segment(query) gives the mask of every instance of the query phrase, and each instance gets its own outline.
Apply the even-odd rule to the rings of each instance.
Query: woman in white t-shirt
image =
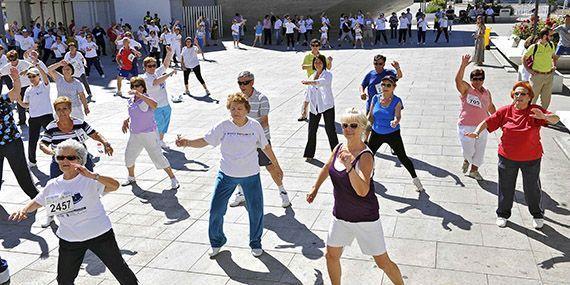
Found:
[[[36,156],[37,144],[40,136],[41,128],[45,129],[50,122],[53,121],[53,112],[50,95],[49,79],[48,78],[45,69],[47,69],[43,63],[43,62],[38,63],[37,57],[33,65],[36,67],[30,68],[27,72],[27,76],[30,81],[30,84],[26,90],[23,99],[18,98],[18,103],[23,107],[29,109],[29,127],[28,164],[31,168],[36,166]]]
[[[208,97],[210,93],[202,76],[198,58],[197,55],[199,53],[203,53],[201,49],[198,46],[194,45],[192,40],[189,36],[185,40],[185,45],[182,50],[182,67],[184,78],[185,91],[185,95],[190,95],[188,84],[189,76],[193,71],[197,79],[202,85]]]
[[[352,47],[356,48],[358,43],[360,43],[362,49],[363,47],[364,49],[363,32],[362,28],[360,24],[356,23],[355,26],[354,30],[355,34],[355,39],[354,46]]]
[[[173,32],[171,36],[171,45],[173,52],[173,56],[174,54],[173,60],[175,64],[175,66],[178,66],[178,62],[181,61],[182,36],[180,28],[176,25],[173,29]]]
[[[162,30],[162,32],[160,36],[160,43],[161,43],[163,48],[162,51],[162,58],[164,59],[166,55],[166,49],[163,47],[169,46],[171,45],[172,39],[172,35],[173,35],[170,31],[168,27],[164,26]]]
[[[56,216],[59,221],[59,225],[56,234],[59,239],[57,274],[57,280],[59,284],[73,284],[77,276],[87,250],[91,251],[102,260],[120,284],[134,285],[138,284],[136,276],[123,259],[114,234],[110,220],[100,199],[103,194],[115,191],[121,186],[114,178],[100,175],[88,170],[84,165],[87,159],[87,150],[82,144],[72,139],[68,139],[57,146],[55,157],[63,175],[49,181],[46,186],[38,195],[19,211],[10,215],[9,220],[20,221],[27,219],[28,215],[43,207],[50,216]]]
[[[161,64],[160,55],[160,50],[161,52],[160,45],[160,39],[158,36],[156,31],[152,30],[151,30],[148,37],[146,37],[146,41],[148,44],[149,56],[155,58],[157,62],[157,64]]]
[[[51,48],[51,49],[54,53],[55,57],[55,60],[58,61],[62,60],[64,56],[67,49],[67,46],[63,41],[61,36],[57,35],[56,38],[56,43],[55,41]]]
[[[93,40],[93,35],[89,33],[86,37],[86,42],[84,46],[85,55],[86,61],[86,76],[89,77],[91,68],[91,65],[94,65],[101,77],[101,78],[105,78],[105,75],[103,71],[97,51],[99,48],[97,44]]]
[[[226,212],[228,202],[237,185],[241,185],[244,193],[249,216],[250,228],[249,232],[251,252],[256,257],[262,256],[263,252],[261,245],[261,237],[263,230],[263,192],[259,173],[258,152],[259,147],[268,156],[276,170],[277,175],[282,179],[283,173],[271,147],[266,138],[261,124],[247,115],[252,107],[243,93],[236,93],[228,96],[226,107],[230,112],[231,118],[223,121],[214,126],[204,137],[192,140],[186,139],[179,136],[176,141],[176,146],[185,147],[201,148],[210,145],[215,146],[220,145],[221,155],[220,169],[216,177],[216,181],[212,198],[209,219],[209,240],[212,248],[210,254],[211,258],[217,255],[227,240],[223,230],[223,219]]]
[[[406,35],[407,37],[409,23],[410,23],[404,12],[403,11],[401,15],[399,18],[398,37],[398,41],[400,45],[402,45],[406,43]]]
[[[145,30],[144,26],[141,25],[136,32],[136,39],[140,44],[141,42],[142,46],[143,54],[148,54],[149,52],[146,45],[147,43],[148,32]]]
[[[57,90],[57,97],[67,97],[71,102],[72,107],[71,112],[71,117],[83,120],[86,114],[87,116],[90,112],[85,94],[84,88],[80,81],[73,77],[74,71],[73,66],[63,60],[49,66],[48,70],[48,74],[55,83]],[[61,70],[61,73],[58,71]]]
[[[85,89],[88,96],[88,101],[92,101],[92,95],[91,91],[85,72],[85,68],[86,62],[85,58],[81,53],[77,52],[77,47],[72,41],[69,45],[69,51],[65,54],[64,59],[66,62],[72,65],[74,69],[74,73],[73,77],[79,80],[83,84]]]
[[[323,48],[327,46],[328,46],[329,49],[332,48],[328,40],[328,27],[326,23],[322,21],[322,25],[320,29],[321,37],[321,41],[320,39]]]
[[[233,42],[234,48],[239,49],[240,37],[240,33],[241,27],[245,24],[245,20],[243,20],[240,22],[237,21],[237,19],[233,19],[232,22],[231,30],[232,32]]]

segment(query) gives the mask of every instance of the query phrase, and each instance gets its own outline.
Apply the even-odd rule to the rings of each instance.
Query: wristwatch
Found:
[[[95,174],[95,176],[94,180],[97,181],[99,180],[100,176],[99,174]]]

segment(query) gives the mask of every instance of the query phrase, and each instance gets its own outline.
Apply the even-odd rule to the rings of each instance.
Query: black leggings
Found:
[[[374,155],[383,143],[387,143],[392,149],[396,154],[399,160],[404,166],[410,174],[413,179],[417,177],[413,163],[410,159],[406,154],[400,131],[398,130],[388,134],[378,134],[372,130],[368,145]]]
[[[425,43],[426,31],[419,30],[417,31],[418,37],[418,43]]]
[[[376,30],[375,37],[374,45],[379,42],[381,43],[382,36],[386,44],[388,44],[387,36],[386,35],[386,31],[384,30]]]
[[[441,28],[439,28],[436,36],[435,43],[436,41],[436,44],[439,39],[440,36],[443,31],[447,42],[449,42],[449,38],[448,29],[445,27]]]
[[[289,33],[291,34],[286,34],[287,42],[287,46],[288,48],[290,43],[291,45],[291,47],[295,48],[294,33]]]
[[[91,65],[95,65],[95,67],[100,75],[103,75],[104,73],[98,56],[96,57],[90,58],[86,58],[87,63],[86,70],[86,75],[89,76],[90,74],[91,69]]]
[[[405,29],[399,29],[399,43],[405,43],[406,41],[407,33],[407,29],[403,28]]]
[[[133,271],[128,266],[122,257],[112,229],[107,232],[97,237],[81,242],[69,242],[62,239],[59,240],[59,253],[57,271],[57,282],[61,285],[72,285],[77,276],[87,250],[92,251],[106,266],[121,285],[135,285],[139,283]]]
[[[6,158],[12,170],[21,189],[32,199],[39,193],[31,177],[28,166],[27,167],[24,151],[24,147],[21,137],[15,140],[4,145],[0,145],[0,190],[1,190],[3,167],[4,158]]]
[[[205,82],[201,74],[200,65],[195,66],[197,67],[191,68],[187,68],[183,71],[184,83],[186,85],[188,85],[189,76],[192,71],[194,72],[197,79],[201,84],[205,84]]]
[[[29,161],[36,164],[36,156],[37,144],[40,136],[41,128],[47,128],[47,125],[54,120],[52,114],[47,114],[42,116],[31,118],[29,118],[29,136],[28,157]]]
[[[316,137],[321,117],[324,116],[325,130],[327,134],[330,147],[332,151],[338,144],[338,138],[336,133],[335,122],[335,107],[327,110],[322,113],[317,114],[309,113],[308,138],[303,157],[308,158],[313,158],[315,153],[316,149],[317,138]]]
[[[74,77],[77,79],[82,83],[85,89],[88,96],[90,96],[92,95],[90,87],[85,74],[83,74],[79,77]]]

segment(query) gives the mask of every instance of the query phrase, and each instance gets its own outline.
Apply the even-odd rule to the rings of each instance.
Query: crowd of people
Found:
[[[178,21],[160,28],[160,19],[148,12],[138,30],[133,32],[128,24],[114,25],[105,32],[98,24],[94,29],[57,26],[44,31],[38,22],[31,31],[12,25],[14,39],[4,56],[4,47],[0,46],[2,85],[6,84],[10,91],[0,96],[0,173],[4,158],[8,160],[18,183],[31,201],[9,217],[14,221],[22,221],[42,206],[46,208],[45,228],[57,217],[59,245],[57,280],[59,284],[73,284],[87,248],[96,254],[121,284],[137,284],[137,277],[122,258],[111,224],[100,199],[103,194],[137,183],[135,176],[135,162],[144,148],[155,167],[165,171],[174,190],[181,186],[162,150],[170,148],[163,139],[170,125],[172,111],[171,102],[181,101],[183,96],[169,96],[165,83],[177,71],[170,66],[177,65],[184,71],[185,94],[189,94],[189,75],[192,71],[208,96],[210,93],[201,74],[198,56],[206,45],[217,40],[217,23],[201,17],[196,25],[196,36],[183,39]],[[425,191],[412,160],[406,153],[400,124],[404,116],[404,100],[396,95],[398,82],[406,79],[398,61],[390,62],[381,54],[373,56],[371,69],[364,77],[358,90],[361,102],[343,112],[340,120],[344,139],[340,144],[335,128],[336,116],[332,66],[333,58],[322,54],[319,49],[331,46],[329,39],[330,20],[322,15],[319,40],[311,36],[317,26],[311,17],[266,15],[256,26],[254,43],[272,44],[272,36],[278,45],[285,34],[288,49],[305,44],[311,46],[300,67],[308,77],[300,82],[306,89],[299,121],[308,120],[308,136],[303,156],[308,162],[314,159],[320,120],[323,116],[331,152],[311,190],[306,195],[306,201],[312,204],[327,177],[331,178],[334,194],[333,217],[327,238],[327,267],[332,284],[341,284],[341,252],[356,239],[363,254],[370,255],[394,284],[404,284],[399,268],[388,256],[374,186],[374,162],[377,151],[386,142],[409,174],[417,192]],[[502,135],[499,147],[497,227],[505,227],[511,214],[518,169],[522,171],[525,196],[536,230],[544,226],[544,210],[541,206],[540,165],[543,151],[540,140],[540,127],[559,122],[559,118],[548,110],[557,54],[549,39],[552,30],[544,29],[525,54],[524,67],[530,75],[529,81],[515,82],[511,92],[512,104],[497,108],[488,89],[484,88],[485,72],[478,67],[469,73],[469,82],[463,79],[469,63],[483,64],[484,57],[477,48],[483,21],[478,19],[475,56],[463,55],[455,80],[461,107],[457,129],[464,158],[461,170],[473,179],[484,180],[478,170],[483,163],[488,133],[501,128]],[[213,125],[207,133],[191,139],[178,134],[175,147],[193,147],[220,146],[221,157],[210,208],[208,236],[211,247],[210,256],[215,259],[227,241],[224,231],[224,217],[227,207],[247,206],[249,218],[249,244],[253,257],[263,256],[261,240],[263,230],[264,202],[260,170],[264,166],[277,186],[283,208],[292,206],[283,182],[284,172],[271,145],[269,114],[271,110],[268,97],[254,87],[255,75],[245,70],[236,75],[237,89],[226,98],[227,119]],[[122,96],[122,79],[128,79],[130,88],[126,94],[128,111],[121,130],[129,135],[123,160],[128,173],[124,182],[99,174],[84,142],[90,138],[98,142],[106,154],[113,155],[114,151],[110,141],[86,122],[94,99],[88,81],[91,65],[104,77],[99,57],[107,53],[104,34],[111,40],[111,51],[117,64],[117,96]],[[382,15],[373,20],[369,14],[341,15],[339,46],[346,38],[353,45],[387,40],[386,30],[389,24],[391,38],[403,44],[411,34],[412,16],[409,10],[398,17],[394,12],[388,21]],[[50,179],[40,192],[33,183],[29,168],[37,167],[36,151],[38,146],[43,153],[51,157]],[[231,28],[235,47],[239,47],[240,36],[244,33],[246,20],[236,14]],[[437,40],[442,32],[448,38],[452,20],[445,12],[437,21]],[[418,43],[425,43],[425,15],[418,10]],[[28,125],[28,155],[25,154],[21,131],[16,125]],[[52,81],[57,88],[57,99],[53,100],[49,88]],[[563,35],[568,38],[568,30],[553,29]],[[18,124],[14,118],[14,106],[18,114]],[[540,97],[542,106],[535,105]]]

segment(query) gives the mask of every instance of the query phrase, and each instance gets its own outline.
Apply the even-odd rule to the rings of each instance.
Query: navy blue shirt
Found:
[[[5,95],[0,95],[0,147],[22,137],[15,123],[13,116],[12,110],[13,110],[11,102],[7,94],[3,94]]]
[[[366,106],[366,110],[369,110],[370,103],[372,98],[377,94],[381,93],[381,89],[380,85],[382,78],[389,75],[397,77],[396,71],[391,69],[384,69],[382,72],[378,73],[374,70],[371,71],[366,75],[361,84],[363,88],[367,89],[368,93],[368,97]]]

